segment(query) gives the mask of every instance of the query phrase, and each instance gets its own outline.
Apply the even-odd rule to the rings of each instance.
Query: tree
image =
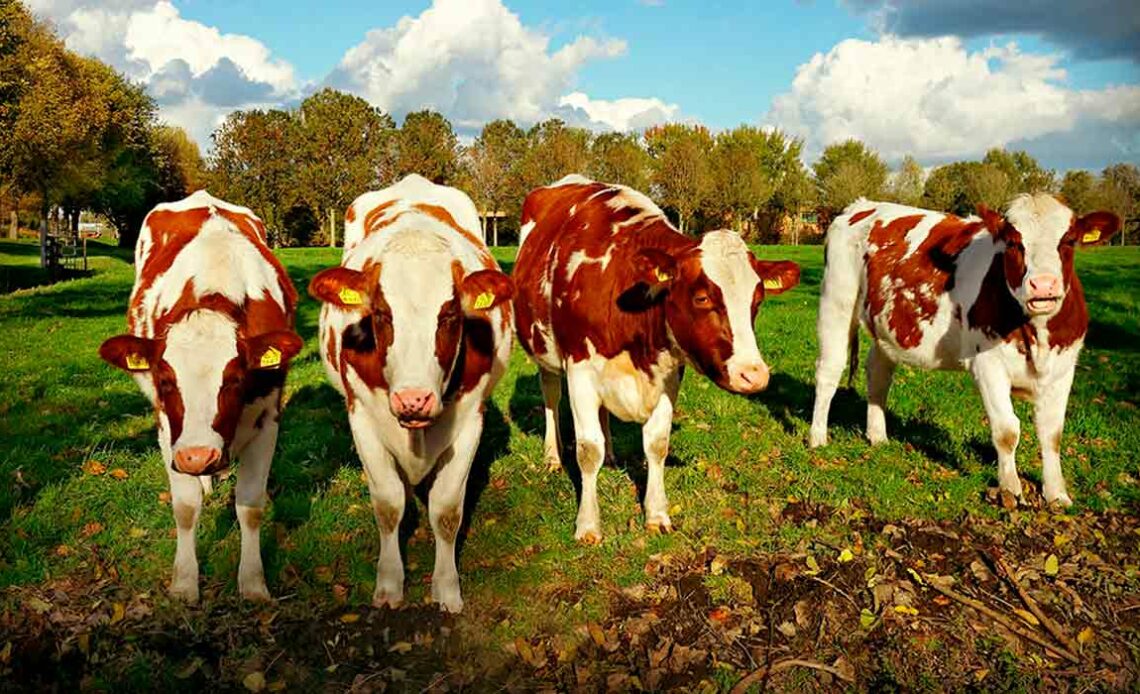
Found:
[[[159,188],[166,191],[182,191],[187,194],[206,187],[208,182],[204,161],[197,143],[182,128],[165,124],[156,126],[151,132],[151,140],[161,178]]]
[[[1140,216],[1140,170],[1133,164],[1118,163],[1105,168],[1102,173],[1097,195],[1098,202],[1097,207],[1115,212],[1122,218],[1123,226],[1120,235],[1122,245],[1126,244],[1129,227],[1136,225]]]
[[[641,143],[638,135],[630,133],[608,132],[595,137],[590,147],[589,163],[586,171],[589,176],[596,180],[625,185],[640,191],[648,190],[650,180],[650,169],[651,161],[648,153]]]
[[[925,174],[923,168],[913,156],[907,155],[902,162],[899,169],[887,184],[886,197],[893,201],[906,205],[914,206],[920,204],[924,190]]]
[[[1069,170],[1063,177],[1060,188],[1060,193],[1066,204],[1078,215],[1082,215],[1095,209],[1096,203],[1097,187],[1099,182],[1096,176],[1088,171],[1080,170]]]
[[[879,155],[858,140],[850,139],[826,147],[820,159],[814,164],[813,168],[821,203],[835,212],[842,209],[859,197],[880,198],[887,179],[888,168]]]
[[[590,133],[584,129],[566,126],[564,122],[558,119],[550,119],[534,125],[527,133],[528,147],[521,170],[522,179],[526,190],[546,185],[569,174],[582,174],[587,171],[590,163]]]
[[[670,123],[649,129],[645,133],[647,148],[653,160],[652,192],[665,206],[673,209],[678,216],[678,227],[683,233],[686,228],[686,223],[707,200],[714,186],[714,178],[710,160],[713,147],[713,137],[705,126]]]
[[[285,232],[284,215],[298,198],[297,182],[298,152],[302,147],[298,136],[299,124],[293,114],[280,110],[233,111],[212,135],[214,146],[211,161],[211,183],[217,195],[250,208],[265,221],[271,241],[289,244],[295,241]]]
[[[1036,159],[1023,150],[1009,152],[999,147],[988,150],[981,163],[995,167],[1003,173],[1008,186],[1009,197],[1022,193],[1052,192],[1056,188],[1055,172],[1042,167]]]
[[[731,130],[720,133],[715,137],[711,160],[713,183],[712,192],[708,199],[716,206],[716,213],[728,213],[732,226],[739,231],[741,220],[752,215],[771,198],[776,186],[772,172],[764,166],[769,143],[767,135],[757,127],[743,125]]]
[[[397,170],[399,177],[416,173],[436,183],[448,184],[455,178],[458,154],[457,139],[450,122],[439,113],[429,110],[408,113],[399,131]]]
[[[393,144],[396,133],[392,118],[359,97],[326,88],[305,99],[298,110],[297,183],[301,196],[318,220],[329,218],[329,246],[336,244],[336,210],[343,209],[359,194],[391,182],[395,153]]]

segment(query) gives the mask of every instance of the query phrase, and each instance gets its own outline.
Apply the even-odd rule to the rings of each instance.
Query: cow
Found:
[[[1003,215],[979,204],[977,217],[963,218],[903,205],[857,200],[829,226],[817,328],[820,352],[816,365],[816,392],[809,444],[812,448],[826,444],[829,407],[848,358],[853,374],[857,361],[858,323],[862,323],[873,339],[866,363],[868,403],[865,435],[873,445],[887,440],[884,408],[894,369],[899,362],[921,369],[969,370],[980,393],[997,453],[999,487],[1019,500],[1024,500],[1014,458],[1021,427],[1012,405],[1011,394],[1032,400],[1043,465],[1043,496],[1048,503],[1071,505],[1060,465],[1060,441],[1071,384],[1089,322],[1085,298],[1073,266],[1075,247],[1105,244],[1120,227],[1120,219],[1110,212],[1093,212],[1080,217],[1051,195],[1040,193],[1015,196]]]
[[[463,518],[466,484],[483,426],[484,401],[507,368],[512,341],[510,300],[514,287],[485,246],[475,206],[464,193],[412,174],[383,190],[362,194],[346,210],[342,263],[313,277],[308,292],[323,303],[320,316],[320,352],[330,380],[345,398],[351,430],[364,469],[381,541],[373,605],[395,607],[402,603],[404,576],[398,538],[408,487],[428,480],[428,514],[436,544],[431,596],[444,612],[460,612],[463,606],[454,549]]]
[[[269,600],[260,553],[260,527],[267,499],[266,486],[278,434],[282,391],[290,361],[302,347],[302,340],[293,330],[297,293],[282,266],[267,247],[265,227],[253,212],[199,191],[182,200],[158,205],[145,217],[135,250],[136,277],[129,302],[127,333],[107,339],[98,350],[105,361],[130,373],[156,412],[159,445],[169,480],[178,537],[170,592],[176,597],[195,603],[199,595],[195,532],[204,492],[210,492],[212,475],[225,471],[233,458],[240,458],[235,494],[236,512],[242,535],[238,583],[243,598]]]
[[[730,393],[751,394],[766,389],[770,374],[757,345],[753,324],[763,298],[789,290],[799,282],[799,266],[789,261],[762,261],[753,256],[738,233],[714,230],[697,239],[680,234],[648,197],[630,188],[571,175],[528,194],[522,210],[521,245],[514,269],[516,330],[520,343],[538,366],[545,409],[544,459],[552,470],[562,463],[558,410],[565,373],[576,439],[576,455],[582,482],[575,537],[584,544],[598,544],[602,539],[596,487],[604,457],[613,460],[609,431],[609,415],[641,424],[648,473],[644,504],[647,530],[668,533],[672,528],[663,480],[673,415],[686,363]]]

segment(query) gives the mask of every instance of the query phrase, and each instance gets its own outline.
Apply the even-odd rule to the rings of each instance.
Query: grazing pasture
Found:
[[[0,295],[0,686],[37,688],[49,682],[145,688],[157,680],[169,688],[414,690],[495,683],[571,687],[727,689],[738,683],[780,689],[884,688],[997,690],[1136,687],[1140,646],[1140,415],[1140,250],[1112,248],[1082,250],[1076,259],[1092,320],[1069,406],[1061,455],[1074,507],[1062,513],[1039,506],[1040,466],[1028,406],[1017,401],[1024,436],[1017,455],[1031,505],[1008,511],[997,501],[994,455],[981,404],[968,375],[898,369],[888,404],[889,443],[871,449],[862,437],[865,406],[862,374],[833,401],[830,446],[810,452],[805,445],[811,414],[821,247],[758,248],[759,258],[791,258],[804,269],[800,287],[765,302],[757,324],[760,348],[773,373],[768,391],[749,397],[730,395],[690,372],[682,385],[666,476],[674,534],[648,535],[637,499],[646,479],[638,426],[614,423],[617,466],[600,474],[603,544],[592,548],[574,542],[577,473],[568,434],[559,473],[543,468],[542,402],[536,369],[516,347],[510,369],[488,403],[485,429],[468,493],[468,521],[459,561],[466,611],[450,618],[429,604],[433,548],[423,504],[405,516],[407,607],[395,612],[370,608],[379,540],[341,399],[327,382],[316,351],[317,301],[303,296],[296,326],[307,345],[292,364],[262,539],[271,605],[241,604],[235,590],[240,534],[232,506],[233,478],[216,485],[199,522],[202,605],[187,608],[165,596],[175,546],[174,527],[152,416],[131,379],[98,360],[100,341],[122,331],[133,274],[129,253],[92,243],[92,276]],[[301,293],[316,272],[339,262],[339,250],[289,249],[278,253]],[[36,249],[28,244],[0,243],[0,266],[16,265]],[[514,249],[495,250],[507,270]],[[996,617],[964,603],[976,600]]]

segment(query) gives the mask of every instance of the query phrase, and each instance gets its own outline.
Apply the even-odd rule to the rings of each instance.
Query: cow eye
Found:
[[[701,308],[709,308],[711,305],[711,299],[706,293],[702,293],[694,296],[693,302],[696,307]]]

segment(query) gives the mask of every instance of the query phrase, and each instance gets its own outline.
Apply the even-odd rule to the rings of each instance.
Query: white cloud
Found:
[[[831,142],[858,137],[893,162],[910,153],[925,161],[977,156],[989,148],[1102,126],[1135,129],[1140,123],[1140,86],[1123,86],[1094,91],[1078,91],[1065,86],[1066,72],[1058,66],[1059,56],[1021,53],[1014,43],[970,53],[958,38],[904,39],[888,36],[876,41],[844,40],[825,54],[818,53],[798,69],[789,92],[776,96],[764,121],[807,138],[809,158]],[[1100,161],[1119,160],[1127,154],[1110,138],[1095,145]]]
[[[404,16],[394,26],[369,30],[364,41],[348,50],[337,68],[326,78],[328,85],[357,93],[375,105],[400,117],[413,110],[432,108],[448,116],[459,130],[473,130],[496,118],[509,118],[523,124],[531,124],[556,112],[560,97],[572,88],[578,69],[591,60],[614,58],[625,54],[627,47],[623,40],[580,36],[552,52],[550,37],[526,25],[499,0],[434,0],[432,6],[416,17]]]
[[[233,109],[275,105],[298,94],[299,82],[290,63],[272,56],[271,51],[257,39],[227,32],[184,18],[169,0],[28,0],[33,13],[52,21],[70,49],[105,61],[131,78],[143,82],[158,102],[162,118],[186,129],[202,146],[208,145],[210,132]]]
[[[572,124],[582,124],[599,130],[638,131],[657,124],[679,120],[680,107],[675,104],[669,104],[657,98],[621,98],[614,100],[591,99],[588,95],[582,92],[573,92],[560,98],[558,106],[562,107],[559,115]]]

